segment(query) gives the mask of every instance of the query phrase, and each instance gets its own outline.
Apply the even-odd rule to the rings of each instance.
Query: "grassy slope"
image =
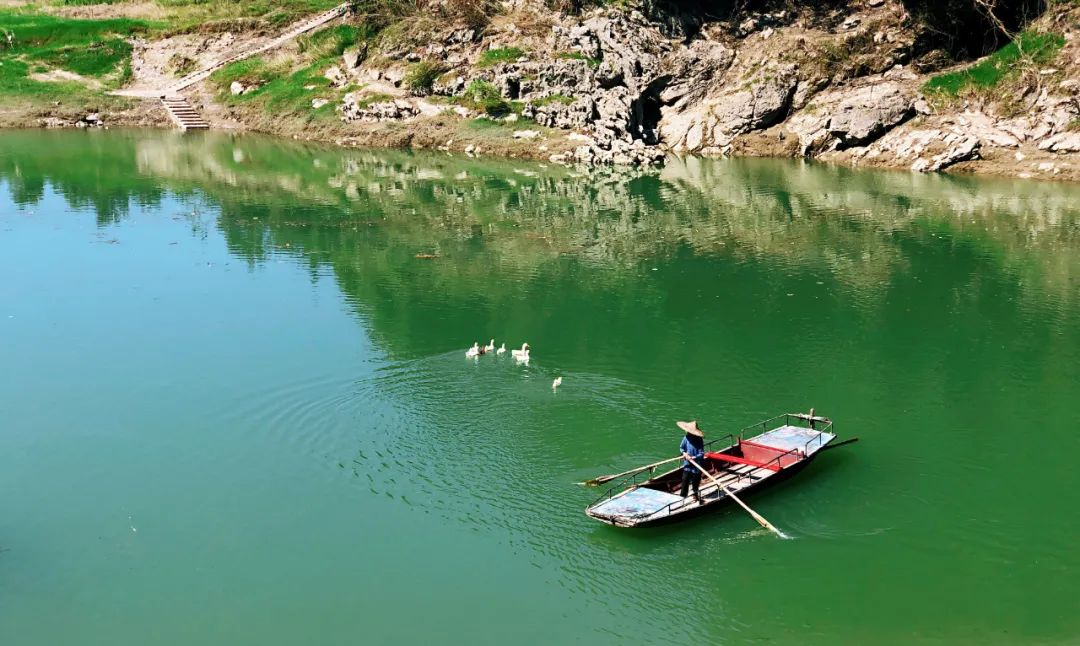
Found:
[[[258,57],[236,62],[216,71],[208,82],[217,92],[217,101],[255,116],[270,119],[292,119],[328,127],[338,122],[334,107],[351,87],[335,88],[323,74],[326,69],[340,62],[340,57],[345,49],[356,43],[361,34],[357,27],[350,25],[336,25],[298,39],[300,58],[286,62],[274,62]],[[228,90],[234,81],[258,87],[241,95],[234,95]],[[328,100],[328,104],[313,109],[312,101],[316,99]]]
[[[121,18],[103,19],[81,19],[58,16],[50,10],[91,5],[122,4],[122,0],[55,0],[50,8],[31,5],[20,8],[0,9],[0,94],[9,113],[43,113],[58,101],[73,107],[78,104],[88,110],[132,107],[132,101],[108,95],[106,91],[123,86],[131,77],[131,46],[128,39],[135,36],[152,37],[187,31],[227,29],[241,20],[246,28],[274,30],[303,17],[340,4],[339,0],[157,0],[162,18],[152,21]],[[34,80],[30,75],[60,70],[84,76],[89,82]],[[308,84],[307,79],[294,79]]]
[[[992,90],[1019,72],[1020,59],[1024,57],[1036,64],[1045,64],[1053,60],[1057,53],[1065,45],[1065,39],[1061,34],[1026,31],[1019,35],[1015,41],[1010,43],[968,68],[935,76],[928,80],[923,86],[923,90],[929,93],[950,97],[955,97],[967,91],[983,91]]]
[[[131,46],[125,38],[151,30],[149,23],[125,19],[107,20],[77,20],[20,11],[0,10],[0,93],[9,107],[16,109],[44,106],[59,101],[84,104],[87,109],[126,106],[129,101],[105,95],[102,91],[90,89],[82,83],[37,81],[29,77],[33,72],[44,73],[57,69],[78,74],[99,83],[103,90],[121,86],[130,76],[130,60]],[[6,40],[9,33],[12,37],[10,43]]]

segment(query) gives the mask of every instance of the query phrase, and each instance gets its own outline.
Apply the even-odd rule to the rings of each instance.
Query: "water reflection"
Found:
[[[341,150],[255,137],[122,133],[7,133],[0,174],[17,204],[30,205],[40,201],[50,183],[76,208],[92,207],[103,225],[125,216],[130,203],[157,204],[165,191],[189,196],[197,192],[222,211],[221,224],[236,252],[253,262],[287,249],[338,266],[334,253],[370,237],[381,238],[385,248],[404,246],[431,255],[454,256],[455,272],[509,271],[527,274],[568,254],[602,267],[632,267],[643,259],[670,257],[686,246],[695,252],[775,257],[793,265],[822,266],[847,286],[872,292],[906,262],[906,246],[949,235],[957,245],[970,245],[1016,275],[1017,283],[1045,286],[1072,300],[1080,256],[1073,252],[1080,243],[1080,189],[1064,185],[902,173],[862,172],[797,162],[673,158],[659,174],[585,173],[541,165],[425,154]],[[462,251],[483,241],[484,251],[463,264]],[[340,230],[330,248],[319,231]]]

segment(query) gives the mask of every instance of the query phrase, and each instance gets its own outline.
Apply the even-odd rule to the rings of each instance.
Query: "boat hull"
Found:
[[[688,520],[723,511],[736,504],[730,496],[726,496],[710,501],[703,505],[687,509],[653,519],[648,519],[628,524],[621,524],[611,519],[598,516],[586,512],[590,517],[612,526],[626,528],[642,528],[663,526]],[[787,480],[807,467],[817,455],[816,453],[806,459],[764,480],[737,493],[740,499],[747,500]]]

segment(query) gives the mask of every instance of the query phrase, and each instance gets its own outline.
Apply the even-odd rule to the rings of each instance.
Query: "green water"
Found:
[[[264,139],[121,132],[5,132],[0,140],[0,643],[9,644],[716,643],[1080,643],[1080,479],[1075,464],[1080,448],[1080,186],[861,172],[783,162],[674,160],[659,174],[581,174],[518,162],[326,149]],[[599,492],[572,483],[673,455],[680,438],[673,421],[695,417],[713,435],[812,405],[860,443],[827,453],[793,480],[749,501],[794,540],[775,540],[738,509],[662,529],[631,531],[602,526],[581,513]],[[534,359],[526,369],[494,356],[466,362],[463,350],[492,336],[511,346],[529,341]]]

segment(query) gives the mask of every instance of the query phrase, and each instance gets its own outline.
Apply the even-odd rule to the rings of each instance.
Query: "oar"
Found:
[[[597,486],[623,476],[653,468],[671,462],[681,459],[681,456],[672,458],[619,473],[600,476],[593,479],[578,483],[585,486]]]
[[[835,444],[831,444],[827,445],[819,450],[822,451],[837,448],[844,445],[856,442],[860,439],[858,437],[854,437]]]
[[[721,483],[707,471],[703,469],[688,455],[684,454],[684,458],[692,465],[705,475],[731,498],[747,511],[760,525],[768,529],[781,538],[789,538],[762,516],[753,510],[734,494],[731,490]]]

